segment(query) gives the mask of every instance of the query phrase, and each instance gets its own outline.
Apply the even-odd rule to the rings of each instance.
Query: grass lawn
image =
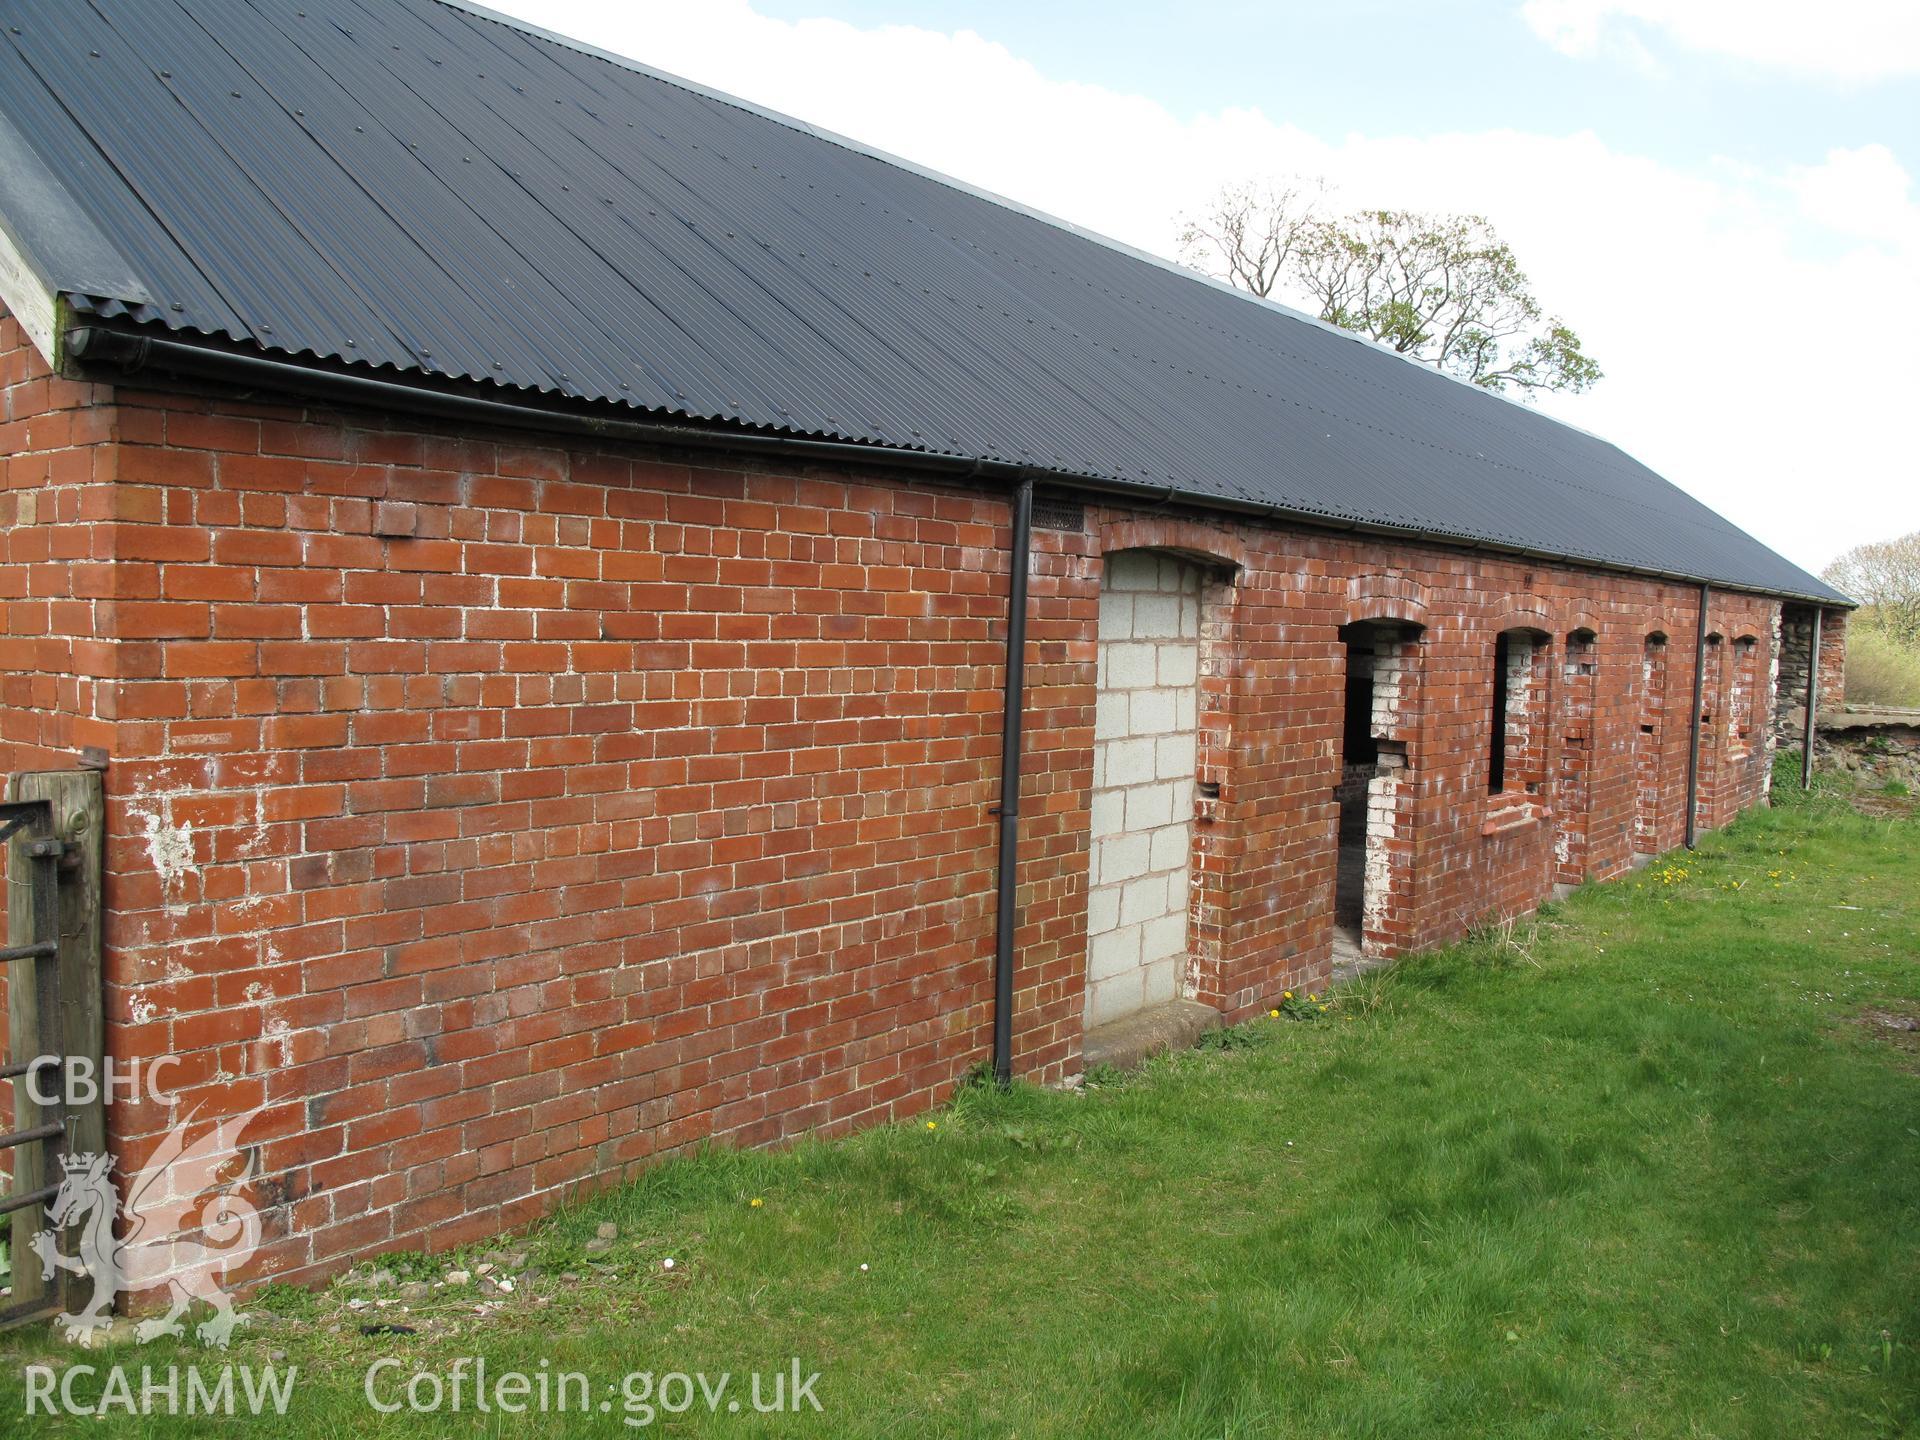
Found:
[[[1920,1048],[1890,1021],[1920,1014],[1920,823],[1864,817],[1830,797],[1756,815],[1629,880],[1581,890],[1534,925],[1407,962],[1353,986],[1323,1018],[1263,1020],[1083,1094],[970,1089],[929,1120],[776,1153],[715,1153],[659,1167],[636,1185],[592,1199],[515,1245],[545,1270],[476,1315],[478,1276],[400,1314],[392,1288],[270,1294],[278,1320],[243,1337],[225,1359],[300,1367],[286,1418],[223,1420],[215,1429],[280,1436],[620,1434],[626,1371],[731,1373],[719,1414],[655,1415],[669,1433],[1010,1436],[1882,1436],[1920,1429]],[[579,1370],[592,1378],[591,1414],[475,1413],[375,1414],[362,1396],[365,1367],[384,1355],[403,1360],[377,1387],[390,1400],[415,1367],[444,1375],[456,1356],[484,1356],[491,1371]],[[22,1365],[83,1363],[216,1368],[222,1356],[169,1342],[83,1354],[38,1335],[8,1336],[0,1362],[0,1434],[200,1434],[205,1420],[24,1420]],[[746,1402],[746,1373],[788,1371],[797,1355],[824,1413],[757,1417]],[[442,1279],[454,1261],[393,1261],[396,1281]],[[414,1336],[362,1336],[373,1317],[415,1325]],[[604,1221],[620,1230],[608,1249],[585,1249]]]

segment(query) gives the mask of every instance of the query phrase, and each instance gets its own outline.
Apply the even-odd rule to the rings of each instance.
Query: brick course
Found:
[[[712,1137],[748,1145],[903,1116],[937,1103],[989,1054],[999,711],[1009,528],[1008,497],[881,469],[855,472],[451,432],[395,418],[72,384],[49,376],[12,321],[2,320],[6,768],[68,765],[81,744],[109,753],[108,1017],[115,1056],[180,1056],[182,1101],[208,1115],[266,1107],[254,1126],[269,1233],[256,1273],[315,1279],[381,1247],[451,1244],[534,1219],[567,1193]],[[1013,1060],[1017,1075],[1052,1084],[1077,1074],[1086,1013],[1101,597],[1108,556],[1155,550],[1200,578],[1183,988],[1236,1020],[1328,976],[1349,623],[1392,620],[1391,776],[1368,782],[1394,816],[1369,929],[1390,954],[1533,908],[1559,878],[1608,877],[1681,838],[1696,588],[1406,543],[1319,535],[1180,511],[1089,504],[1083,529],[1035,532]],[[1701,820],[1722,825],[1763,792],[1777,601],[1716,592],[1708,618],[1748,668],[1716,680]],[[1495,635],[1522,628],[1540,637],[1517,773],[1538,777],[1537,794],[1487,794]],[[114,1105],[109,1124],[122,1162],[136,1163],[169,1121],[153,1107]],[[1665,699],[1649,698],[1646,640],[1664,632]],[[1567,636],[1591,640],[1570,713]],[[1580,806],[1555,809],[1577,772]]]

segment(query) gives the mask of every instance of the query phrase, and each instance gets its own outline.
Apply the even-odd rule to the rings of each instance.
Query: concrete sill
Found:
[[[1539,801],[1529,798],[1502,798],[1490,802],[1489,812],[1481,827],[1481,835],[1490,836],[1519,832],[1542,822],[1546,816],[1546,809]]]

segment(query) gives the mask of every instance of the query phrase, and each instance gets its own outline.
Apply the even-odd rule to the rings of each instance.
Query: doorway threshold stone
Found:
[[[1383,968],[1393,962],[1387,958],[1366,955],[1363,950],[1359,930],[1336,924],[1332,945],[1332,958],[1331,983],[1335,985],[1344,983],[1372,970]]]
[[[1102,1065],[1124,1070],[1135,1068],[1156,1054],[1193,1046],[1204,1032],[1222,1025],[1221,1013],[1198,1001],[1175,1000],[1125,1016],[1088,1030],[1083,1038],[1083,1065],[1089,1070]]]

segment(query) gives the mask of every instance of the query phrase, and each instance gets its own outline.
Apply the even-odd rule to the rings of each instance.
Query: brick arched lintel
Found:
[[[1425,627],[1428,623],[1427,589],[1418,582],[1398,575],[1364,574],[1354,576],[1349,580],[1345,621],[1350,624],[1362,621],[1390,619]]]
[[[1487,612],[1489,628],[1496,634],[1512,630],[1532,630],[1551,636],[1556,633],[1556,626],[1550,608],[1545,601],[1534,595],[1507,595],[1494,603]]]
[[[1103,555],[1127,550],[1148,549],[1174,553],[1206,565],[1244,571],[1247,565],[1247,550],[1242,542],[1224,530],[1193,520],[1169,517],[1161,518],[1116,520],[1100,524],[1098,532],[1099,548]]]
[[[1570,613],[1563,618],[1563,634],[1569,636],[1584,632],[1598,639],[1602,628],[1598,619],[1590,612],[1582,610]]]

